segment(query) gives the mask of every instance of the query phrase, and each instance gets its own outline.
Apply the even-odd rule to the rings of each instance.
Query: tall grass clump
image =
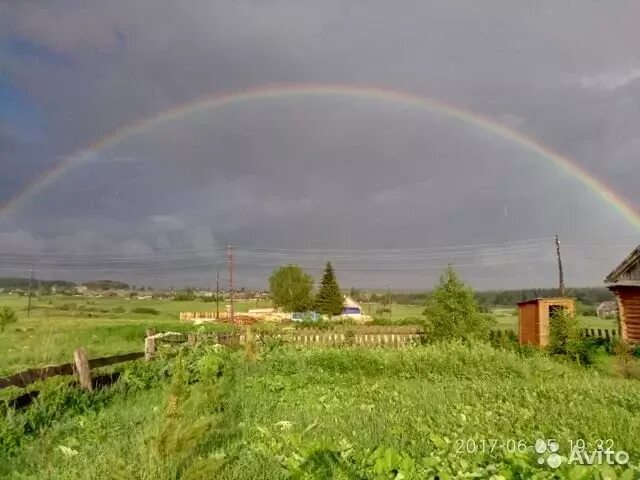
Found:
[[[565,309],[561,308],[556,310],[550,317],[549,322],[550,329],[548,350],[551,354],[562,356],[583,365],[592,365],[597,362],[598,358],[606,355],[607,347],[600,339],[593,338],[585,336],[579,327],[577,317],[569,312]]]

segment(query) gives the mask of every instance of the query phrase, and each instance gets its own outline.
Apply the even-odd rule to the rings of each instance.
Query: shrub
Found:
[[[550,315],[549,324],[550,329],[549,350],[552,354],[568,354],[570,349],[571,343],[579,339],[580,335],[576,316],[572,315],[565,309],[556,309],[556,311]]]
[[[509,330],[492,330],[489,335],[489,339],[491,344],[496,348],[501,348],[513,350],[519,346],[518,337],[515,331]]]
[[[640,378],[640,367],[635,357],[638,350],[638,346],[632,346],[621,340],[616,340],[614,343],[613,348],[616,359],[615,365],[616,373],[624,378],[633,378],[637,379]]]
[[[157,309],[150,307],[137,307],[132,309],[132,313],[140,314],[157,315],[160,313]]]
[[[0,332],[4,332],[7,325],[17,322],[18,318],[14,310],[7,306],[3,306],[0,310]]]
[[[583,365],[592,365],[596,363],[598,358],[606,354],[606,345],[598,339],[590,337],[580,336],[578,338],[574,339],[569,343],[567,355],[572,359]]]
[[[195,300],[195,296],[196,295],[191,292],[182,292],[175,294],[175,295],[173,299],[175,301],[190,301]]]
[[[597,316],[596,306],[592,305],[587,305],[580,302],[577,302],[576,307],[576,311],[578,315],[583,316]]]
[[[431,336],[436,339],[466,339],[487,337],[492,316],[481,313],[472,289],[462,282],[457,276],[453,268],[449,267],[441,277],[440,281],[427,300],[426,308],[424,313],[431,323]]]

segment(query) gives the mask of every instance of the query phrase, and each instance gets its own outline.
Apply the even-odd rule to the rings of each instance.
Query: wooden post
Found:
[[[81,347],[74,351],[74,359],[75,367],[79,377],[80,383],[82,388],[91,392],[93,389],[91,377],[90,368],[88,358],[85,349]]]
[[[197,337],[195,333],[188,333],[188,337],[187,335],[188,340],[188,344],[192,347],[196,345],[197,341]]]
[[[145,359],[146,361],[150,361],[153,357],[156,351],[155,340],[156,339],[151,336],[150,336],[145,339]]]
[[[559,236],[556,234],[555,238],[557,258],[558,263],[559,281],[559,294],[561,297],[565,297],[565,288],[564,279],[563,266],[561,256],[560,243]]]

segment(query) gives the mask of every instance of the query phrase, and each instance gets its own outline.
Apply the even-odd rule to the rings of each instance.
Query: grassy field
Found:
[[[70,361],[76,348],[83,346],[87,349],[90,358],[113,354],[141,351],[146,328],[154,328],[158,331],[182,331],[189,328],[193,329],[192,324],[179,321],[179,311],[215,311],[215,304],[198,301],[144,300],[113,298],[95,298],[52,296],[33,299],[31,316],[27,317],[27,298],[5,295],[0,297],[0,306],[7,305],[16,310],[19,318],[17,323],[9,325],[0,336],[0,375],[48,364],[64,363]],[[254,307],[255,302],[235,302],[236,311],[241,312]],[[134,313],[137,308],[151,308],[157,310],[158,314],[144,313]],[[222,303],[220,311],[225,311]]]
[[[18,296],[0,295],[0,306],[6,305],[15,309],[20,317],[18,322],[8,326],[6,331],[0,334],[0,376],[34,367],[50,364],[70,362],[74,350],[82,345],[86,348],[90,358],[114,354],[140,351],[143,347],[144,332],[148,328],[154,328],[158,331],[182,331],[193,328],[192,324],[179,321],[179,311],[215,311],[215,303],[208,303],[201,300],[179,302],[168,300],[145,300],[114,298],[97,298],[54,296],[42,297],[33,299],[31,317],[26,317],[27,298]],[[423,306],[391,304],[391,322],[418,323],[422,321]],[[501,308],[494,312],[497,328],[517,330],[517,316],[514,308]],[[615,321],[587,317],[580,319],[582,326],[593,328],[615,328]],[[243,312],[256,307],[255,302],[239,301],[234,303],[236,311]],[[374,313],[381,304],[365,304],[365,310]],[[156,310],[158,314],[146,313],[135,313],[139,308]],[[208,329],[227,328],[224,326],[207,326]],[[386,313],[379,318],[388,319],[390,314]],[[265,301],[256,306],[265,307]],[[224,311],[224,304],[219,307]]]
[[[201,347],[180,360],[135,364],[115,387],[91,395],[55,386],[28,410],[0,420],[0,477],[11,479],[200,479],[357,478],[361,479],[534,478],[639,478],[640,439],[640,383],[554,360],[539,353],[520,354],[482,344],[433,344],[403,351],[323,348],[307,349],[276,347],[248,353]],[[634,469],[623,474],[622,467],[564,465],[556,470],[540,463],[532,447],[538,437],[558,440],[561,454],[568,455],[570,441],[585,440],[589,449],[596,449],[598,439],[612,439],[612,449],[628,451]]]

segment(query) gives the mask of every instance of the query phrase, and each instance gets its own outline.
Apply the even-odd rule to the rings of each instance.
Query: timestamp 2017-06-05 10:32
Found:
[[[626,465],[630,460],[629,455],[625,450],[615,450],[613,439],[599,439],[589,443],[583,439],[569,440],[563,449],[557,440],[540,438],[533,441],[522,439],[497,439],[493,438],[481,439],[473,439],[456,439],[453,450],[459,455],[488,455],[502,453],[512,454],[529,452],[537,454],[537,460],[540,465],[545,465],[556,469],[563,464],[592,465]]]

